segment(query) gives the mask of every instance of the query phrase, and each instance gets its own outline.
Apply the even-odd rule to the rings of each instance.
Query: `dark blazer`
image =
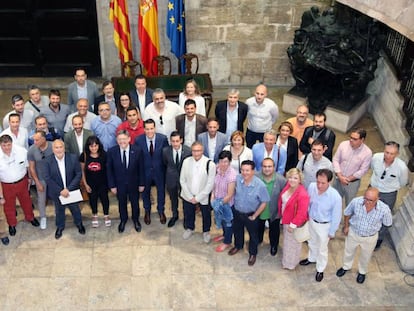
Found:
[[[46,182],[47,186],[47,193],[50,198],[54,201],[59,200],[60,193],[64,188],[62,177],[54,154],[45,158],[44,173],[44,178]],[[78,189],[82,175],[81,167],[78,158],[75,154],[65,153],[65,164],[66,184],[66,188],[71,191]]]
[[[332,161],[333,149],[335,144],[335,140],[336,138],[335,133],[331,130],[325,127],[322,131],[318,138],[320,140],[328,147],[326,151],[324,152],[324,156],[328,158],[331,162]],[[313,134],[314,126],[309,126],[311,127],[306,127],[304,131],[304,134],[300,142],[299,147],[302,153],[306,154],[311,152],[311,147],[309,143],[308,144],[308,140]]]
[[[143,160],[142,151],[137,147],[133,145],[130,145],[129,154],[129,159],[127,172],[126,173],[121,158],[120,147],[117,145],[110,148],[107,153],[107,170],[108,188],[115,188],[116,186],[118,192],[127,192],[127,190],[134,190],[138,191],[138,186],[144,186],[144,175]]]
[[[227,123],[227,100],[223,100],[217,102],[215,110],[215,115],[218,120],[219,124],[219,131],[223,133],[226,133]],[[238,111],[237,130],[244,132],[244,122],[246,119],[248,110],[248,106],[244,103],[239,101],[238,104]]]
[[[287,159],[285,168],[285,172],[292,168],[295,168],[298,162],[298,143],[296,138],[292,136],[289,136],[288,139],[287,155]],[[279,134],[276,136],[279,137]]]
[[[104,102],[105,102],[105,95],[103,94],[95,98],[94,105],[94,107],[93,112],[98,115],[98,107],[99,103]],[[114,95],[116,108],[118,108],[120,104],[120,98],[119,94],[115,92]]]
[[[145,164],[144,168],[145,182],[146,186],[151,183],[153,179],[157,182],[165,183],[165,166],[163,162],[162,156],[163,148],[168,146],[168,141],[166,136],[162,134],[158,133],[155,136],[155,143],[153,156],[150,155],[147,145],[146,140],[146,135],[141,135],[137,137],[135,141],[135,145],[142,151],[143,157],[143,161]]]
[[[79,149],[76,138],[74,130],[72,130],[64,134],[64,136],[65,148],[66,152],[72,153],[77,155],[79,158],[80,154]],[[88,137],[94,135],[92,131],[87,129],[83,129],[83,146],[85,146],[86,141]]]
[[[195,139],[197,139],[198,135],[203,132],[207,131],[207,118],[199,114],[196,114],[196,128]],[[180,134],[184,142],[185,134],[185,119],[186,115],[185,114],[181,114],[176,117],[176,128],[177,130]]]
[[[140,111],[139,98],[136,89],[134,89],[129,92],[130,98],[131,96],[132,101],[138,108]],[[153,103],[153,90],[149,88],[146,88],[145,105],[146,108],[152,101]],[[141,111],[141,116],[143,112]]]
[[[182,164],[184,159],[192,155],[191,148],[185,145],[182,145],[182,150],[179,164],[178,169],[175,163],[175,159],[173,157],[173,150],[172,146],[164,147],[163,152],[163,162],[166,168],[166,185],[168,189],[178,188],[179,184],[179,177],[181,169]]]
[[[216,146],[215,150],[214,163],[218,163],[218,158],[219,154],[227,144],[227,142],[226,135],[220,132],[217,132]],[[199,134],[197,139],[201,142],[204,148],[204,155],[209,158],[208,139],[208,132],[204,132],[200,134]]]

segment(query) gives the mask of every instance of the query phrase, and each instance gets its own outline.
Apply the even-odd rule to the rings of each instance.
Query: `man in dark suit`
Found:
[[[314,126],[310,126],[304,129],[304,133],[299,145],[299,149],[303,154],[307,154],[311,152],[311,145],[313,141],[317,139],[323,142],[325,149],[324,155],[332,162],[333,150],[335,143],[336,136],[334,132],[330,129],[326,127],[326,116],[323,112],[321,113],[315,113],[314,118]]]
[[[120,101],[119,94],[116,93],[112,83],[111,81],[104,81],[102,85],[102,90],[103,94],[95,98],[93,111],[97,116],[98,114],[98,107],[99,103],[104,102],[106,102],[110,104],[112,114],[116,114],[116,110],[119,105],[120,105]]]
[[[119,234],[124,232],[126,223],[128,219],[127,200],[131,202],[132,216],[134,227],[137,232],[141,232],[141,225],[139,221],[139,192],[144,192],[144,175],[142,151],[134,145],[130,145],[130,136],[128,131],[124,130],[120,130],[117,134],[117,145],[109,149],[107,153],[107,169],[108,185],[112,193],[117,195],[120,218],[120,223],[118,227]]]
[[[145,212],[144,222],[148,225],[151,223],[151,219],[150,215],[151,211],[151,201],[150,199],[151,185],[155,184],[157,191],[157,208],[160,218],[161,225],[166,223],[166,217],[164,212],[165,206],[165,168],[162,157],[162,151],[164,147],[168,146],[168,140],[165,135],[158,133],[156,135],[155,122],[153,119],[147,119],[144,123],[144,129],[145,135],[142,135],[136,138],[135,145],[141,149],[143,154],[145,182],[145,188],[143,194],[143,201]]]
[[[93,135],[92,131],[83,128],[83,117],[77,115],[72,118],[72,124],[73,130],[69,131],[70,132],[65,133],[64,138],[65,143],[67,152],[75,154],[78,156],[83,152],[83,148],[85,144],[88,137]],[[79,142],[77,141],[79,137]]]
[[[219,127],[219,124],[216,118],[208,118],[207,131],[198,135],[198,140],[202,143],[204,151],[204,155],[216,163],[218,163],[218,155],[223,149],[226,145],[228,141],[225,134],[218,131]],[[215,146],[215,148],[210,150],[209,146]]]
[[[244,132],[244,122],[246,119],[248,110],[248,106],[244,103],[239,100],[239,90],[235,89],[230,89],[227,94],[227,100],[218,101],[215,110],[215,115],[218,120],[219,124],[219,131],[227,135],[227,140],[230,141],[230,137],[233,132],[237,130]]]
[[[140,111],[141,115],[144,113],[145,107],[149,105],[153,100],[153,90],[147,87],[146,77],[144,75],[140,74],[135,77],[135,89],[130,91],[129,94],[131,98],[133,103],[137,106]]]
[[[65,145],[63,141],[58,139],[53,141],[52,148],[54,154],[49,156],[45,159],[44,174],[44,178],[47,185],[47,192],[49,197],[54,201],[56,216],[56,223],[57,229],[54,237],[57,239],[61,238],[65,225],[65,209],[69,207],[74,220],[80,234],[85,234],[85,228],[82,223],[81,213],[78,202],[62,205],[59,197],[69,198],[70,192],[78,189],[82,175],[80,164],[78,158],[75,154],[65,153]]]
[[[191,147],[192,143],[195,141],[199,134],[205,131],[207,127],[207,118],[199,114],[196,114],[196,102],[191,99],[187,99],[184,104],[184,108],[185,114],[178,115],[176,118],[176,128],[183,140],[184,145]]]
[[[183,139],[178,131],[173,131],[170,136],[170,140],[171,146],[164,147],[163,152],[163,162],[166,167],[166,186],[171,200],[172,216],[168,223],[168,227],[173,227],[178,219],[179,218],[178,211],[178,200],[180,189],[180,172],[183,160],[188,157],[192,155],[191,148],[183,144]]]

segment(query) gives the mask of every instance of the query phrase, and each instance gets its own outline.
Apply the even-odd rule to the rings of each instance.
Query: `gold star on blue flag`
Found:
[[[167,17],[167,35],[170,40],[171,44],[171,51],[178,59],[187,52],[186,45],[186,36],[185,17],[184,0],[169,0],[168,4]],[[185,73],[185,63],[181,61],[181,73]]]

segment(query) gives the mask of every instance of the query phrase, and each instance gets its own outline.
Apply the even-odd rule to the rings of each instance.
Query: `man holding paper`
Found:
[[[45,159],[45,170],[44,175],[47,187],[48,196],[53,200],[55,205],[56,221],[57,231],[56,229],[55,238],[57,239],[61,238],[65,225],[65,209],[69,207],[76,225],[80,234],[85,234],[85,228],[82,223],[81,213],[78,202],[82,200],[79,189],[79,185],[82,174],[80,164],[75,154],[65,153],[65,146],[63,141],[58,139],[54,141],[52,146],[53,154]]]

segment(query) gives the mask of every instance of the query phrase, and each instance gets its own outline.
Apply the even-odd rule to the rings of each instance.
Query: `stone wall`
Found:
[[[302,13],[317,4],[323,10],[332,2],[327,0],[312,1],[292,0],[186,0],[187,34],[187,51],[198,55],[200,60],[200,67],[199,72],[209,72],[215,85],[225,86],[230,85],[250,86],[262,81],[270,85],[287,86],[295,84],[291,75],[289,62],[286,52],[287,47],[292,43],[294,31],[299,27]],[[97,1],[97,9],[101,50],[102,72],[104,77],[108,77],[120,75],[120,66],[116,49],[112,40],[112,26],[108,18],[108,1]],[[173,61],[173,72],[177,73],[177,59],[169,52],[170,44],[165,32],[167,0],[158,0],[158,13],[161,54],[169,56]],[[140,50],[140,44],[137,37],[138,11],[138,1],[128,1],[134,58],[139,60]]]

